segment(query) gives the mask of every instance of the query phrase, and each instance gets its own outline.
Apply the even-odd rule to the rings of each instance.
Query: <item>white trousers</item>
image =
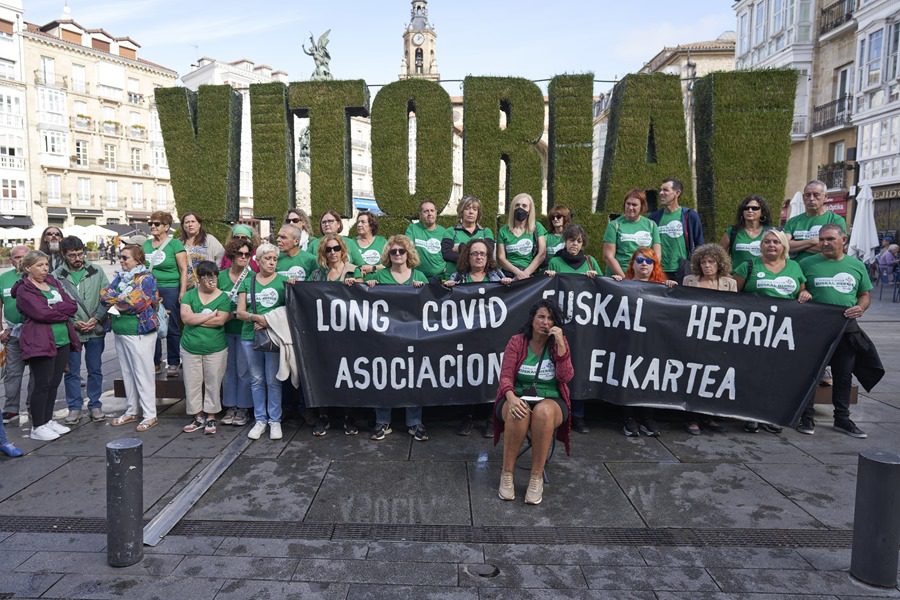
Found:
[[[182,348],[181,353],[182,370],[185,389],[186,411],[188,415],[196,415],[202,412],[212,415],[221,412],[221,387],[225,372],[228,355],[228,348],[206,355],[193,354]]]
[[[144,419],[156,418],[156,381],[153,356],[157,335],[155,331],[148,334],[140,335],[115,335],[115,345],[118,356],[126,393],[126,415],[139,415],[139,407]]]

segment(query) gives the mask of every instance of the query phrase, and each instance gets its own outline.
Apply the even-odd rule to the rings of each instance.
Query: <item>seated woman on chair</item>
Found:
[[[498,443],[501,432],[505,432],[499,497],[504,500],[515,500],[515,491],[513,473],[518,452],[527,434],[531,433],[532,453],[531,474],[525,497],[525,504],[538,504],[542,501],[544,468],[555,429],[557,439],[563,442],[568,454],[571,407],[568,386],[574,374],[568,343],[559,325],[563,322],[558,307],[547,299],[542,299],[531,308],[528,320],[520,333],[513,336],[506,346],[500,372],[500,381],[494,411],[494,443]]]

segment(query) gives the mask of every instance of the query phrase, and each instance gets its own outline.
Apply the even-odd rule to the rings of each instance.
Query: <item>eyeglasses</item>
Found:
[[[474,251],[469,253],[469,256],[477,258],[478,257],[486,257],[487,253],[483,251]]]
[[[235,255],[236,257],[245,258],[249,258],[252,254],[249,252],[236,252]]]
[[[131,259],[131,257],[127,255],[120,255],[118,258],[119,261],[127,261]]]
[[[745,206],[743,210],[747,211],[748,210],[752,212],[756,212],[761,210],[761,207],[757,205],[747,205],[749,206]]]
[[[62,238],[63,236],[62,232],[56,231],[50,231],[52,232],[47,232],[45,233],[45,237],[49,237]]]
[[[296,224],[300,223],[301,219],[299,218],[286,218],[284,222],[287,224],[288,223]]]
[[[216,281],[217,279],[217,275],[215,274],[206,274],[199,277],[200,280]]]
[[[86,255],[85,254],[82,250],[82,252],[74,252],[66,253],[66,258],[73,259],[77,259],[82,258]]]
[[[649,265],[653,265],[656,261],[653,259],[642,256],[638,256],[634,259],[636,264]]]
[[[245,235],[236,235],[231,238],[245,241],[249,241],[250,239],[250,237]]]
[[[341,247],[338,245],[334,246],[329,246],[325,247],[325,252],[328,253],[336,253],[341,251]]]
[[[407,253],[406,249],[402,248],[394,248],[389,250],[389,255],[394,256],[403,256]]]
[[[151,227],[159,227],[163,225],[163,223],[158,221],[148,221],[148,225]]]

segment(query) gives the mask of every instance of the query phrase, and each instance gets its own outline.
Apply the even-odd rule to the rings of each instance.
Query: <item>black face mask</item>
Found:
[[[523,221],[527,220],[530,212],[522,208],[516,208],[514,212],[514,219],[517,221]]]

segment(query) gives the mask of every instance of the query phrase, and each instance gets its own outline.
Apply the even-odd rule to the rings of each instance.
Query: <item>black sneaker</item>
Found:
[[[836,420],[834,423],[834,429],[855,438],[863,439],[867,438],[867,434],[860,429],[852,420],[848,419],[844,420]]]
[[[802,417],[798,426],[797,431],[802,434],[809,435],[813,435],[815,432],[815,422],[813,417]]]
[[[427,441],[429,437],[423,424],[420,424],[415,426],[408,428],[408,433],[417,441]]]
[[[751,433],[757,433],[759,429],[759,424],[755,421],[746,421],[743,427],[744,431]]]
[[[586,424],[584,417],[574,417],[573,422],[572,429],[576,432],[581,434],[585,434],[589,433],[589,429]]]
[[[460,436],[469,436],[472,432],[474,428],[474,424],[471,416],[466,416],[462,421],[457,429],[456,434]]]
[[[779,426],[767,423],[762,423],[760,427],[766,431],[773,434],[780,434],[783,430],[783,428]]]
[[[646,436],[651,437],[657,437],[661,434],[657,426],[653,420],[649,418],[645,418],[640,424],[639,429],[640,433]]]
[[[492,439],[494,435],[493,428],[492,419],[486,419],[483,423],[482,433],[482,437],[488,439]]]
[[[354,436],[358,434],[358,429],[353,420],[352,417],[346,416],[343,423],[344,434],[348,436]]]
[[[386,436],[392,433],[392,430],[389,424],[382,424],[376,423],[375,428],[369,439],[376,441],[384,440]]]
[[[328,417],[324,415],[320,415],[317,419],[314,425],[312,430],[312,434],[317,437],[325,436],[330,426],[330,421]]]
[[[630,437],[638,437],[640,434],[640,430],[637,421],[633,417],[629,417],[624,420],[623,432],[625,436]]]

